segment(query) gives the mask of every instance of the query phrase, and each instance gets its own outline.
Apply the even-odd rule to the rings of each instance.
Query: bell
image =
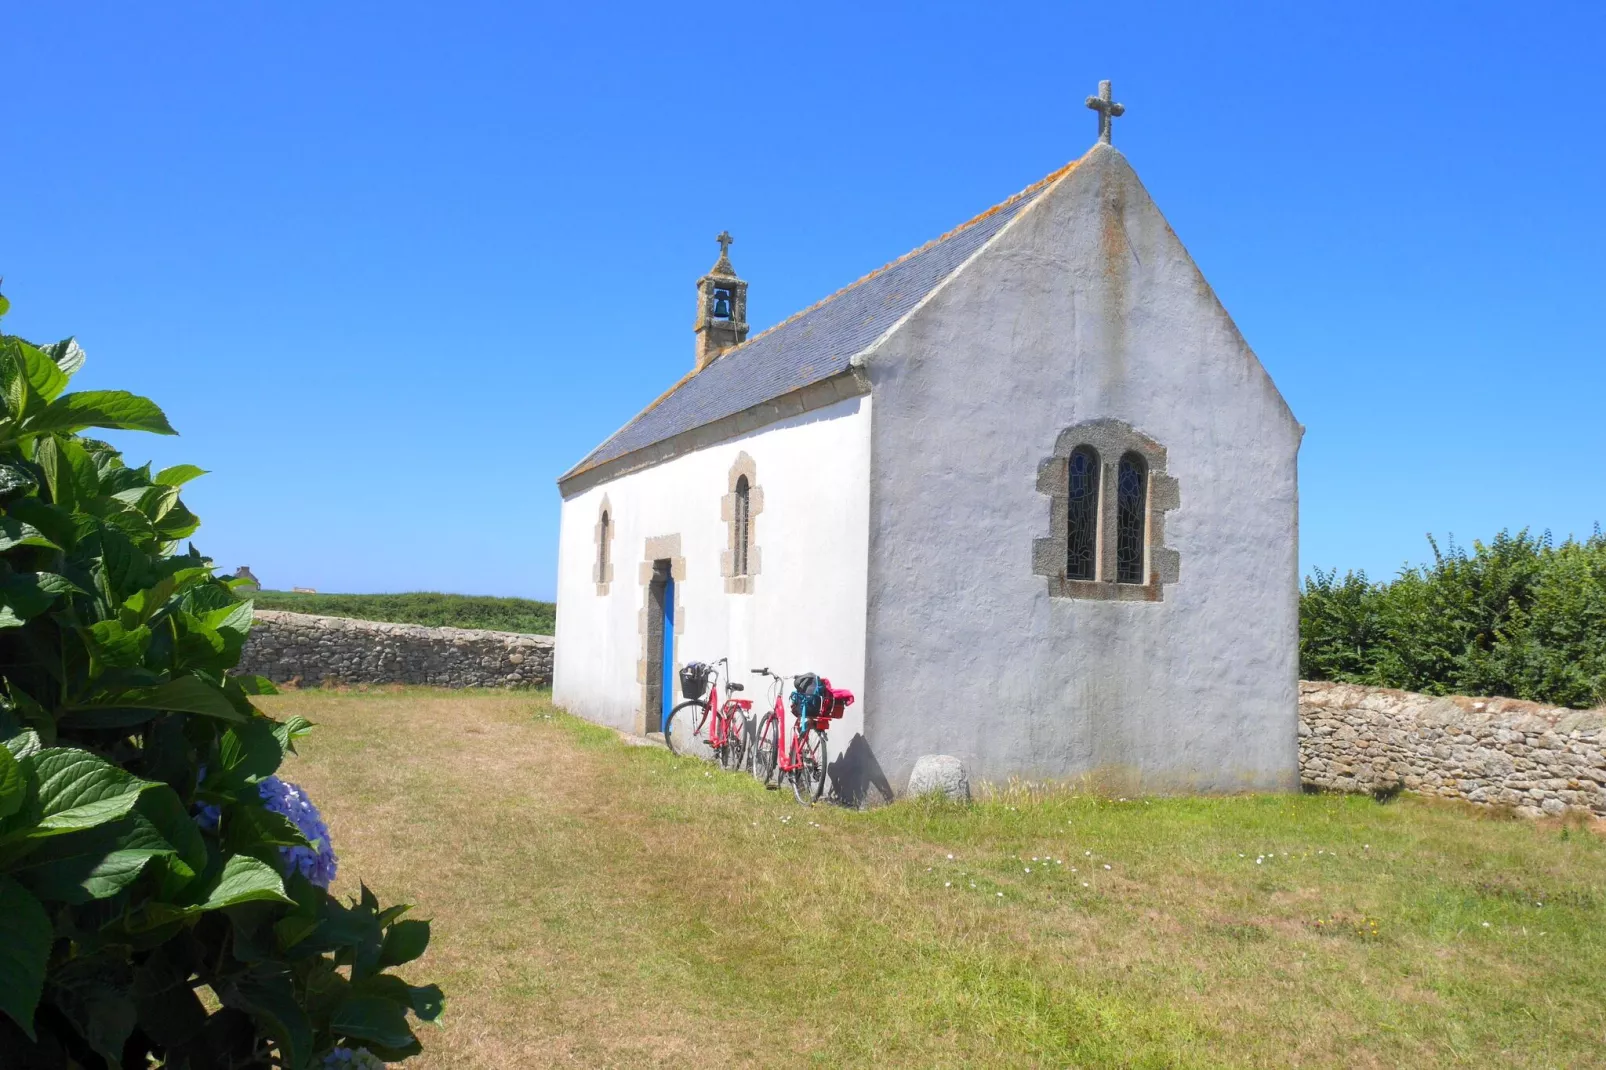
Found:
[[[718,293],[716,297],[713,310],[713,317],[721,319],[729,319],[731,316],[731,307],[729,299],[722,293]]]

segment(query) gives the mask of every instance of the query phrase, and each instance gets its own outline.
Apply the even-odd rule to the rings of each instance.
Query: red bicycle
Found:
[[[790,719],[780,697],[785,688],[785,678],[767,668],[750,670],[754,674],[768,677],[774,682],[773,708],[760,724],[753,756],[753,775],[769,788],[778,789],[783,781],[790,783],[798,802],[808,805],[821,798],[827,777],[828,756],[827,731],[831,720],[839,718],[854,699],[850,692],[831,688],[828,681],[811,673],[793,678]]]
[[[711,664],[693,663],[681,668],[679,675],[684,700],[671,710],[663,725],[664,742],[670,751],[678,755],[685,754],[690,743],[701,739],[713,753],[715,760],[726,770],[740,769],[747,751],[747,716],[753,701],[729,697],[721,704],[718,689],[719,670],[724,666],[728,692],[742,692],[743,684],[728,681],[728,658]],[[682,738],[676,739],[677,718]]]

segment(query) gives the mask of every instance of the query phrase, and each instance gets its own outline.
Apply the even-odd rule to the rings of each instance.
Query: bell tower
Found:
[[[698,310],[694,331],[696,336],[696,354],[695,369],[701,371],[727,350],[743,342],[747,338],[746,305],[747,282],[738,278],[728,257],[728,247],[734,241],[726,230],[717,237],[721,252],[717,261],[707,274],[697,280]]]

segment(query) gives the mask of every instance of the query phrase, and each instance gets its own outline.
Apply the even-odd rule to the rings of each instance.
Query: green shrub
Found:
[[[1582,708],[1606,703],[1606,538],[1598,527],[1588,539],[1555,545],[1549,536],[1502,532],[1490,543],[1475,542],[1471,552],[1452,544],[1443,552],[1432,538],[1433,563],[1403,570],[1391,583],[1372,583],[1364,574],[1315,571],[1305,582],[1301,600],[1300,660],[1302,677],[1402,688],[1433,694],[1501,695]]]
[[[555,624],[555,603],[515,598],[417,592],[394,594],[331,594],[273,591],[263,590],[252,596],[258,608],[388,622],[552,635]]]
[[[428,944],[429,923],[402,919],[406,906],[383,908],[369,890],[343,904],[325,890],[335,864],[326,829],[305,797],[273,775],[308,722],[277,722],[254,708],[250,697],[272,690],[260,677],[231,677],[253,614],[194,548],[177,549],[199,524],[180,499],[180,486],[203,472],[188,464],[159,471],[126,467],[116,449],[78,433],[93,426],[173,433],[157,405],[122,391],[64,392],[84,357],[74,341],[40,347],[0,334],[0,754],[0,1067],[61,1069],[145,1068],[153,1058],[172,1070],[315,1066],[357,1048],[391,1061],[419,1050],[407,1014],[434,1020],[443,1005],[439,988],[411,986],[387,970],[417,958]]]

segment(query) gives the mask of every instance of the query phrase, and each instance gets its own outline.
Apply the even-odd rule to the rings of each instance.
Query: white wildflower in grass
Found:
[[[950,854],[947,854],[947,860],[954,860],[954,856],[952,853],[948,853]]]
[[[1028,866],[1029,867],[1024,867],[1024,872],[1028,874],[1031,872],[1031,868]]]
[[[1490,927],[1491,923],[1485,921],[1480,924],[1485,928]]]
[[[1001,898],[1003,897],[1004,893],[1000,892],[999,891],[996,895]]]
[[[1086,888],[1090,887],[1089,882],[1085,881],[1082,882],[1082,887]]]
[[[1112,866],[1109,864],[1104,864],[1103,867],[1104,870],[1108,871],[1112,869]]]
[[[951,881],[949,882],[945,882],[945,888],[951,887],[952,886]]]

